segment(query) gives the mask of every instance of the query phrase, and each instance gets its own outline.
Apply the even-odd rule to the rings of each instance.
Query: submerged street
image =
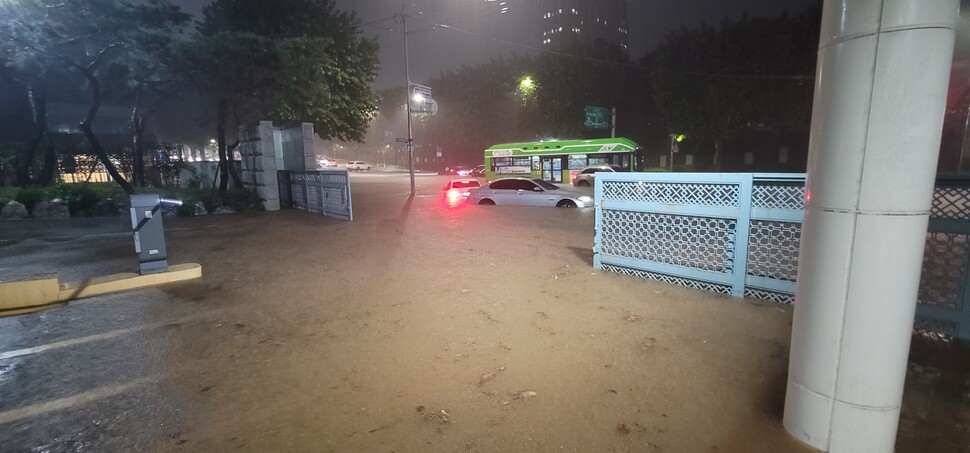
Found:
[[[812,451],[791,438],[781,425],[792,307],[751,299],[736,299],[592,269],[593,210],[488,206],[447,206],[439,192],[447,176],[418,176],[418,196],[409,202],[407,175],[358,174],[352,176],[355,222],[342,222],[296,211],[166,219],[170,264],[197,262],[204,266],[201,280],[76,301],[65,307],[0,320],[0,433],[4,451],[539,451],[789,452]],[[130,236],[103,226],[71,229],[51,239],[0,238],[0,274],[5,278],[57,270],[63,282],[136,269]],[[957,451],[968,444],[966,399],[943,401],[923,391],[920,374],[908,382],[906,402],[898,451]]]

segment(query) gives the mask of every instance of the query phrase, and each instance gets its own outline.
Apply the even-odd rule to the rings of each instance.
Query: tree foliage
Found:
[[[754,19],[745,17],[735,21],[726,20],[719,27],[705,26],[695,29],[683,29],[670,33],[658,48],[641,62],[651,71],[656,103],[669,128],[668,133],[686,134],[689,138],[711,146],[731,142],[754,127],[785,133],[809,126],[820,15],[816,8],[797,15]]]
[[[313,122],[317,133],[324,139],[362,140],[367,125],[376,108],[377,97],[370,89],[379,68],[376,41],[363,37],[358,30],[359,21],[354,13],[337,11],[332,0],[289,0],[274,2],[255,0],[217,0],[205,8],[195,36],[184,51],[191,63],[193,74],[204,89],[229,102],[245,120],[266,119],[284,123]]]
[[[226,163],[236,143],[227,146],[226,131],[231,127],[258,120],[269,120],[279,123],[313,122],[316,134],[325,139],[362,140],[369,120],[375,112],[377,99],[370,89],[379,68],[376,41],[363,37],[358,30],[359,21],[354,13],[337,11],[332,0],[283,0],[275,2],[256,0],[217,0],[203,8],[203,18],[192,37],[178,54],[182,64],[201,92],[216,99],[217,111],[217,137],[222,177],[219,189],[226,190],[229,174],[239,183],[239,178]]]
[[[119,0],[20,0],[16,2],[0,4],[0,49],[10,59],[5,63],[31,83],[45,84],[69,71],[82,76],[86,83],[89,96],[89,109],[80,126],[96,155],[114,179],[129,193],[133,191],[131,185],[118,171],[91,128],[105,96],[104,85],[112,74],[145,72],[138,68],[147,68],[170,43],[189,17],[165,0],[144,0],[135,3]]]

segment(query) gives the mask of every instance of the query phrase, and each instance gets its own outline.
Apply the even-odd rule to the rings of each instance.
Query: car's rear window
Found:
[[[471,180],[467,181],[456,181],[452,183],[452,188],[475,188],[480,187],[480,183],[476,180]]]

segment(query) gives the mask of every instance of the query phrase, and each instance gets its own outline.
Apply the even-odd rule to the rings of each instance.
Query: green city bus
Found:
[[[564,184],[571,184],[577,173],[586,166],[603,165],[613,165],[621,168],[625,171],[635,171],[640,148],[635,142],[624,138],[606,138],[602,139],[573,140],[499,144],[490,147],[484,151],[485,176],[489,182],[500,178],[518,176]]]

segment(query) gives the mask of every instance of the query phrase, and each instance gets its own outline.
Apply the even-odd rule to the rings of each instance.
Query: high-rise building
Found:
[[[533,18],[529,23],[539,25],[539,44],[544,48],[557,48],[571,41],[590,43],[601,43],[618,46],[626,51],[629,45],[628,0],[537,0],[534,10],[539,16],[538,20]]]

